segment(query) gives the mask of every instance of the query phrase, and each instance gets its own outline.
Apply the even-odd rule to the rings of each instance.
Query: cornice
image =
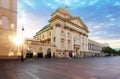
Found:
[[[65,13],[61,12],[58,8],[53,14],[50,15],[52,16],[56,13],[58,12],[64,15],[66,15],[72,18],[72,16],[67,13]]]
[[[70,23],[71,25],[76,26],[76,27],[81,29],[84,30],[89,33],[89,32],[85,25],[82,23],[85,28],[83,28],[80,26],[70,21],[69,20],[59,16],[60,15],[56,15],[56,16],[50,19],[49,22],[52,22],[58,19],[64,22]]]

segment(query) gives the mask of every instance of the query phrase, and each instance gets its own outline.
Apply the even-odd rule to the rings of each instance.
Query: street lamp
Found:
[[[25,61],[24,60],[23,53],[23,45],[22,43],[22,47],[21,58],[21,62]],[[22,27],[22,42],[23,40],[23,35],[24,27]]]
[[[21,46],[21,57],[20,58],[22,63],[24,61],[23,52],[23,46],[24,42],[23,35],[24,27],[22,27],[22,35],[19,36],[19,35],[14,36],[12,40],[11,40],[14,46],[16,47],[17,46],[19,50],[19,46]],[[20,55],[20,54],[19,53],[19,55]]]

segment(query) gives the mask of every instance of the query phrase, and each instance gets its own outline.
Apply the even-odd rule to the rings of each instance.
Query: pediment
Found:
[[[79,17],[74,18],[70,19],[71,22],[79,26],[79,27],[84,29],[88,31],[87,27],[86,26]]]
[[[83,27],[79,20],[78,19],[74,19],[70,21],[72,22],[82,27]]]

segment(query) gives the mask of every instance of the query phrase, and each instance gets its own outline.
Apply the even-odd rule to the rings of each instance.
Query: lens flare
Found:
[[[22,45],[23,41],[21,37],[20,36],[16,36],[13,38],[13,42],[17,45]]]

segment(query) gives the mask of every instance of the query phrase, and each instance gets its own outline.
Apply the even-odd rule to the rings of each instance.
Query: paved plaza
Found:
[[[88,58],[70,59],[27,59],[23,62],[20,62],[20,60],[0,60],[0,79],[120,79],[120,57],[118,56],[114,57],[98,57]]]

